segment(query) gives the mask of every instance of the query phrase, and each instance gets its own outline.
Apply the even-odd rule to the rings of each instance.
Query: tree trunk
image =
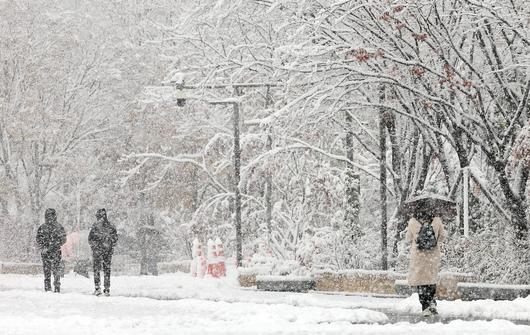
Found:
[[[344,222],[342,229],[344,233],[346,250],[345,264],[347,268],[354,268],[354,254],[356,251],[356,244],[362,233],[359,222],[360,200],[360,175],[355,171],[354,166],[350,163],[346,163],[346,192]],[[350,113],[346,112],[345,116],[347,131],[345,138],[345,145],[346,155],[349,161],[353,161],[354,157],[354,135],[352,130],[353,124],[353,120]]]
[[[397,259],[398,253],[398,243],[401,238],[401,233],[406,229],[407,225],[407,218],[403,215],[401,210],[404,202],[407,198],[412,188],[411,184],[413,179],[414,173],[416,169],[417,159],[416,159],[419,142],[419,132],[415,129],[411,146],[411,150],[408,167],[406,171],[406,178],[403,183],[401,198],[398,207],[398,213],[396,218],[397,222],[394,241],[392,251],[392,257],[394,260]]]
[[[359,219],[360,201],[360,175],[355,170],[353,165],[347,162],[346,171],[346,201],[347,205],[345,214],[346,218],[346,223],[350,228],[352,234],[351,238],[354,239],[360,235]],[[346,120],[348,131],[345,138],[346,150],[346,155],[349,161],[354,161],[354,137],[352,129],[353,120],[350,114],[346,112]]]
[[[381,257],[381,264],[383,271],[388,269],[387,224],[387,206],[386,187],[387,189],[386,180],[386,137],[385,114],[385,110],[380,110],[379,115],[379,124],[380,146],[380,189],[381,223],[381,248],[382,252]]]
[[[512,216],[512,224],[514,227],[516,243],[520,246],[525,246],[528,244],[529,224],[526,218],[527,205],[524,196],[524,191],[522,197],[515,194],[511,187],[505,172],[504,164],[497,163],[496,169],[499,174],[499,180],[501,188],[508,203],[508,208]],[[528,172],[525,172],[525,177],[524,185],[528,179]]]
[[[240,147],[240,107],[239,103],[233,103],[233,115],[234,149],[234,176],[233,183],[235,206],[235,222],[236,244],[236,255],[237,267],[242,267],[242,233],[241,210],[241,196],[239,183],[240,183],[241,150]],[[239,96],[239,91],[235,93]]]

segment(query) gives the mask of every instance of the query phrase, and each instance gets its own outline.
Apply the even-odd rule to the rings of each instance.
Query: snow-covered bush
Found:
[[[306,276],[310,274],[309,268],[301,265],[297,260],[282,260],[272,256],[259,253],[255,253],[248,261],[244,262],[244,267],[239,269],[239,274],[267,275],[286,276],[290,275],[299,276]]]

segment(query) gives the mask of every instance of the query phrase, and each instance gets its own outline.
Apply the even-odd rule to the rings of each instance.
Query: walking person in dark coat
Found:
[[[95,288],[94,295],[101,295],[100,280],[100,271],[103,270],[104,276],[104,289],[103,293],[108,297],[110,294],[110,284],[111,262],[114,246],[116,245],[118,238],[116,228],[108,221],[105,209],[99,209],[96,214],[96,221],[90,230],[88,238],[89,243],[92,250],[93,260],[94,280]]]
[[[53,272],[54,282],[54,292],[60,293],[61,261],[61,247],[66,241],[66,235],[64,227],[57,222],[57,217],[55,209],[50,208],[45,211],[45,223],[38,228],[36,239],[37,244],[40,250],[43,264],[44,280],[44,285],[45,291],[51,291],[51,275]]]
[[[160,233],[154,226],[154,221],[152,217],[149,217],[147,223],[139,229],[137,234],[140,250],[140,260],[141,264],[140,273],[142,275],[146,275],[151,274],[157,276],[158,274],[158,269],[157,265],[158,259],[158,253],[161,246],[161,238]]]

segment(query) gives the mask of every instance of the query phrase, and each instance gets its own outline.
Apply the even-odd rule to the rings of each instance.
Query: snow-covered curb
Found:
[[[331,274],[351,276],[359,275],[380,276],[391,276],[397,278],[405,278],[407,274],[393,271],[379,270],[352,269],[350,270],[342,270],[334,271],[322,270],[318,270],[313,272],[314,275],[322,275]]]
[[[488,300],[466,301],[459,300],[451,301],[438,301],[438,311],[441,316],[450,317],[466,318],[468,317],[490,319],[504,319],[530,321],[530,297],[525,298],[519,298],[512,301],[500,301]],[[418,293],[414,294],[398,303],[395,307],[395,311],[406,313],[421,313],[421,308],[419,302]]]
[[[501,284],[481,283],[458,283],[458,286],[467,287],[479,287],[493,289],[503,289],[522,290],[530,290],[530,285],[515,285]]]
[[[256,276],[256,280],[259,281],[311,281],[314,279],[310,276],[295,276],[291,275],[285,276],[262,275],[258,275],[260,276]]]

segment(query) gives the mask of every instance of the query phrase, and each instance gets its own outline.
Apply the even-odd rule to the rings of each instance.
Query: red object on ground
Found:
[[[224,250],[221,240],[217,238],[215,243],[215,247],[216,259],[217,263],[214,266],[212,275],[215,277],[222,277],[226,276],[226,268]]]
[[[201,277],[201,278],[205,276],[206,268],[206,259],[202,254],[199,259],[200,267],[199,271],[198,272],[199,277]]]
[[[214,274],[214,269],[217,263],[217,258],[215,246],[214,242],[210,239],[209,238],[207,245],[207,259],[206,263],[207,265],[207,274],[216,277]]]
[[[190,266],[190,272],[193,277],[204,277],[206,269],[206,260],[203,254],[202,245],[198,241],[196,238],[193,242],[193,255],[192,253],[193,258],[191,263]]]

